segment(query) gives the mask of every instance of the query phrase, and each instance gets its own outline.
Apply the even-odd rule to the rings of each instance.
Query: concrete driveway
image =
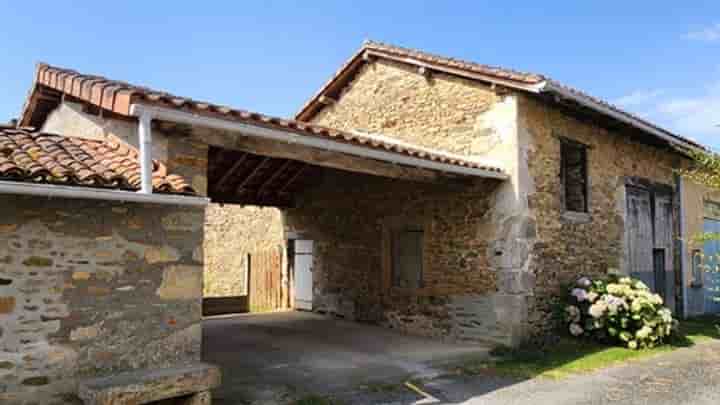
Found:
[[[439,367],[460,360],[487,356],[489,348],[481,345],[446,343],[435,340],[409,336],[379,327],[353,322],[343,321],[305,312],[280,312],[276,313],[242,315],[205,319],[203,327],[203,360],[222,366],[223,384],[214,395],[214,403],[226,405],[268,401],[282,402],[284,396],[295,397],[304,393],[340,393],[366,386],[400,382],[411,377],[432,377],[441,374]]]

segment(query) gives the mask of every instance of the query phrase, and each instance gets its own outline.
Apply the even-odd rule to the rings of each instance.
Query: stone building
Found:
[[[203,297],[240,296],[255,288],[245,272],[262,270],[270,308],[306,309],[437,338],[514,345],[547,332],[561,287],[579,276],[617,272],[640,277],[662,294],[678,315],[715,311],[708,298],[714,281],[693,259],[696,252],[713,247],[692,245],[690,235],[716,225],[716,195],[675,175],[674,170],[688,165],[687,151],[699,145],[545,77],[456,60],[384,44],[366,43],[299,112],[295,120],[280,119],[181,97],[62,68],[40,65],[18,126],[0,129],[0,195],[4,214],[0,219],[0,403],[66,403],[97,395],[95,378],[132,372],[155,382],[158,369],[192,370],[201,390],[210,389],[219,379],[213,367],[182,369],[199,364]],[[283,252],[266,260],[245,253],[258,251]],[[170,383],[177,395],[190,393]],[[207,401],[207,393],[200,392],[196,401]]]
[[[4,127],[0,133],[0,196],[5,214],[0,220],[0,395],[3,404],[106,402],[130,389],[140,402],[192,394],[183,404],[208,403],[208,390],[219,383],[218,369],[200,362],[203,271],[205,263],[220,272],[233,270],[237,254],[232,249],[233,239],[244,232],[247,240],[257,240],[258,246],[268,246],[286,229],[267,226],[265,241],[239,228],[266,218],[276,220],[275,212],[256,209],[254,217],[233,219],[237,203],[289,208],[300,196],[311,192],[327,200],[335,199],[332,187],[324,197],[321,185],[339,176],[380,184],[390,181],[414,194],[411,185],[418,182],[440,194],[443,189],[464,195],[480,188],[496,186],[506,176],[499,167],[441,152],[429,151],[380,138],[350,133],[177,97],[128,84],[41,64],[17,127]],[[281,277],[267,279],[292,285],[292,274],[286,267]],[[228,289],[240,288],[230,282]]]
[[[599,275],[615,272],[639,277],[665,298],[667,305],[682,316],[712,311],[714,276],[701,270],[693,257],[708,248],[689,242],[713,217],[709,191],[678,177],[674,171],[690,163],[685,152],[698,144],[544,76],[492,67],[369,41],[299,110],[296,120],[389,140],[499,166],[510,178],[499,184],[488,184],[438,190],[419,184],[400,186],[391,181],[370,181],[359,176],[325,176],[322,185],[299,196],[293,207],[277,211],[274,220],[287,232],[276,244],[294,234],[313,241],[312,310],[351,319],[374,322],[414,334],[512,344],[546,332],[552,325],[553,306],[565,285],[581,275]],[[397,239],[398,230],[421,234],[421,248],[414,248],[417,282],[408,289],[397,278],[394,245],[404,243]]]

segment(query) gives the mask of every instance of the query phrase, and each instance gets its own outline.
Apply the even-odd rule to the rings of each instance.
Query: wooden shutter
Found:
[[[563,191],[564,206],[566,211],[579,212],[587,212],[588,208],[587,199],[588,199],[587,184],[587,150],[586,146],[570,141],[563,141],[561,144],[561,180]]]
[[[392,249],[393,286],[401,288],[418,288],[422,287],[423,247],[423,232],[416,230],[404,230],[395,233],[393,238]]]

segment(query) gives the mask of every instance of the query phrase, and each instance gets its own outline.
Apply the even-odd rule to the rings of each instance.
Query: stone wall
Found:
[[[490,196],[490,208],[485,216],[487,223],[479,232],[489,243],[489,251],[479,253],[487,258],[498,282],[492,294],[480,296],[446,296],[440,307],[447,311],[456,328],[454,334],[477,340],[482,339],[512,345],[520,344],[527,333],[527,318],[534,282],[531,264],[535,228],[533,216],[529,208],[528,195],[534,192],[534,185],[527,168],[529,148],[527,134],[518,132],[518,97],[511,93],[495,91],[485,84],[436,72],[426,76],[420,75],[414,67],[383,60],[376,60],[366,64],[344,90],[336,102],[324,108],[313,118],[313,122],[345,129],[377,133],[416,144],[466,155],[494,163],[509,175],[509,181],[503,182]]]
[[[132,369],[159,368],[201,360],[201,303],[203,287],[203,249],[205,208],[163,205],[2,195],[0,199],[3,213],[0,223],[0,404],[75,404],[76,381],[83,378],[109,375]],[[196,138],[154,131],[153,158],[164,162],[170,173],[184,175],[199,195],[206,195],[207,145]],[[47,120],[44,130],[64,135],[98,139],[111,134],[137,145],[136,126],[130,122],[102,118],[85,113],[79,105],[64,102]]]
[[[330,127],[347,130],[360,130],[388,135],[420,145],[467,155],[481,155],[487,146],[486,139],[490,134],[482,117],[500,98],[489,87],[474,81],[438,73],[427,77],[417,73],[417,68],[385,60],[379,60],[364,65],[351,83],[346,86],[337,103],[324,108],[313,118],[313,122]]]
[[[4,404],[34,403],[51,404],[74,403],[75,382],[80,378],[107,375],[130,369],[165,367],[200,359],[201,331],[202,256],[198,247],[202,245],[204,209],[167,206],[12,196],[1,196],[0,201],[4,214],[0,222],[0,402]]]
[[[533,333],[542,333],[554,324],[550,322],[553,305],[561,292],[561,286],[572,281],[580,275],[604,275],[610,270],[627,273],[623,267],[624,241],[625,177],[633,176],[672,186],[674,185],[673,168],[680,164],[680,156],[667,150],[639,143],[627,137],[578,120],[552,106],[527,96],[521,96],[519,106],[519,130],[528,141],[527,163],[535,191],[529,196],[529,206],[536,221],[537,239],[533,253],[534,260],[532,266],[535,274],[534,303],[529,312]],[[561,202],[560,165],[560,136],[588,145],[589,216],[570,216],[565,214]]]
[[[281,211],[277,208],[213,204],[208,207],[206,217],[204,251],[205,255],[205,273],[204,296],[211,297],[242,296],[247,294],[245,275],[247,254],[256,251],[265,251],[285,245],[283,220]]]
[[[287,228],[315,241],[313,273],[314,289],[314,309],[351,319],[374,322],[412,334],[455,339],[481,340],[508,343],[513,327],[512,320],[497,312],[498,288],[497,273],[491,268],[489,254],[494,254],[494,239],[496,232],[489,206],[497,193],[498,182],[479,179],[471,183],[431,185],[328,170],[320,185],[301,194],[298,207],[285,211]],[[393,228],[403,226],[421,227],[424,232],[423,287],[409,291],[391,287],[389,234]]]

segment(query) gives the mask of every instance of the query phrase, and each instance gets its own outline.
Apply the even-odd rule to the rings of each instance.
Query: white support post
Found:
[[[139,116],[138,134],[139,140],[141,175],[141,186],[140,193],[147,194],[151,194],[153,189],[152,182],[153,163],[152,160],[152,132],[151,128],[152,118],[151,113],[145,112]]]

